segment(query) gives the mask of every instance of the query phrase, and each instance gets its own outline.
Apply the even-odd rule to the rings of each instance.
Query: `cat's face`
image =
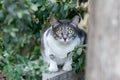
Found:
[[[57,40],[61,42],[69,42],[75,39],[77,35],[76,34],[75,28],[76,30],[75,26],[76,28],[79,21],[79,17],[77,16],[75,17],[71,20],[56,20],[54,17],[54,23],[51,24],[53,24],[52,27],[53,33],[53,37]]]

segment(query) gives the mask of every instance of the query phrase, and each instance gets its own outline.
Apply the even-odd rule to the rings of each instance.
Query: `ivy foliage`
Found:
[[[86,60],[85,62],[86,58],[85,60],[86,55],[85,51],[86,52],[85,46],[86,48],[86,45],[82,45],[79,47],[74,49],[73,53],[74,55],[72,57],[72,62],[73,60],[72,66],[75,72],[78,73],[81,71],[84,72],[85,68],[85,64]]]
[[[41,68],[43,64],[43,62],[41,58],[40,49],[40,39],[41,33],[49,24],[50,15],[53,14],[57,17],[60,18],[71,18],[76,15],[78,15],[82,18],[84,18],[84,14],[88,11],[85,9],[83,9],[80,7],[81,3],[87,2],[87,0],[0,0],[0,71],[1,69],[3,73],[7,75],[8,80],[21,80],[21,76],[22,76],[27,80],[33,79],[34,80],[39,80],[34,77],[40,77],[41,71]],[[25,67],[31,68],[32,66],[32,71],[27,73],[27,72],[23,75],[23,68],[27,68]],[[29,62],[34,60],[38,60],[38,61],[36,64],[32,63]],[[19,64],[23,64],[23,66],[16,66]],[[37,76],[39,74],[40,76]]]

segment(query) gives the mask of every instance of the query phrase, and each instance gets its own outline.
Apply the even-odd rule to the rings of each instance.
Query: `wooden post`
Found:
[[[90,0],[89,7],[89,20],[88,43],[87,59],[86,74],[86,80],[120,80],[120,0]]]

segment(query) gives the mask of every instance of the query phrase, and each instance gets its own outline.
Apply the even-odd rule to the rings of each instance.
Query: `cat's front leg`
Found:
[[[48,69],[50,72],[54,72],[58,71],[58,67],[56,62],[51,60],[49,63],[49,65]]]
[[[62,69],[65,71],[71,71],[72,69],[72,65],[71,67],[72,61],[72,59],[66,62],[65,63]]]
[[[55,59],[55,56],[53,54],[49,54],[47,61],[49,65],[48,69],[50,72],[54,72],[58,71],[58,67],[57,64],[54,59]]]

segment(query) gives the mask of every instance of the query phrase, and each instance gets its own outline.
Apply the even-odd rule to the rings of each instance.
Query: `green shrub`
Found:
[[[85,60],[86,52],[85,54],[86,50],[85,49],[86,45],[82,45],[78,48],[75,48],[73,52],[74,54],[72,57],[72,62],[73,60],[72,66],[75,72],[77,73],[81,71],[84,71],[85,69],[85,62],[86,58]]]
[[[41,33],[49,24],[50,15],[53,14],[57,17],[60,18],[71,18],[76,15],[78,15],[82,18],[84,18],[84,14],[86,13],[86,10],[81,8],[79,5],[81,5],[82,2],[86,2],[88,0],[1,0],[0,3],[0,70],[7,75],[8,79],[9,80],[20,80],[22,75],[23,76],[26,75],[26,80],[27,80],[32,76],[31,80],[32,79],[35,80],[35,77],[40,73],[41,75],[41,67],[43,64],[41,57],[40,50],[40,39]],[[33,69],[33,70],[23,75],[23,68],[27,67],[31,67],[29,66],[30,64]],[[40,68],[34,68],[34,64],[29,62],[34,60],[38,60],[38,62],[36,66]],[[16,66],[19,64],[23,64],[24,66],[25,67]]]

